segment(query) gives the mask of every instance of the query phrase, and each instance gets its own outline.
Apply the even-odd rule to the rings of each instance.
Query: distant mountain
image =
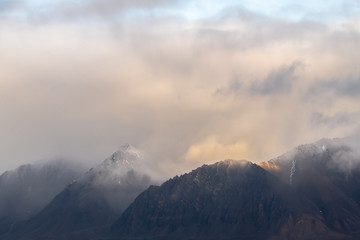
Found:
[[[8,171],[4,173],[0,176],[0,235],[8,231],[10,226],[15,222],[28,219],[36,214],[41,210],[61,191],[69,184],[77,178],[83,173],[83,169],[78,165],[61,160],[53,160],[24,165],[23,165],[14,170]]]
[[[93,236],[99,234],[103,229],[108,227],[135,198],[140,193],[150,185],[151,179],[141,171],[137,171],[136,166],[141,165],[142,157],[140,151],[129,145],[124,145],[117,151],[95,168],[91,169],[76,181],[67,187],[59,194],[54,198],[52,202],[38,214],[29,220],[18,225],[9,234],[4,236],[0,239],[88,239]]]

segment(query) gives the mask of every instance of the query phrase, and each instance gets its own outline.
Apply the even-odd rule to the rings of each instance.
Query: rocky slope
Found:
[[[139,238],[154,239],[266,239],[270,236],[274,239],[285,239],[289,237],[293,239],[303,239],[321,236],[328,238],[342,236],[326,226],[324,219],[316,205],[297,192],[290,186],[255,164],[249,162],[228,160],[211,165],[205,165],[185,175],[171,179],[159,187],[153,186],[139,196],[122,215],[112,227],[110,236],[121,239],[135,239]]]

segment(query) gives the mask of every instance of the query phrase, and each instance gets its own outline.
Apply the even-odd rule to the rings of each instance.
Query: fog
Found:
[[[39,212],[41,210],[59,193],[69,184],[82,175],[85,170],[83,167],[64,160],[57,159],[53,159],[48,161],[38,162],[34,164],[23,165],[16,169],[6,172],[0,176],[0,218],[7,218],[17,220],[25,220]]]

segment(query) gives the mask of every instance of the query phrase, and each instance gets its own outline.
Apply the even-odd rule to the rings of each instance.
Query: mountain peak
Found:
[[[121,145],[120,148],[107,158],[101,163],[96,167],[91,169],[88,173],[86,178],[89,177],[94,178],[94,182],[99,182],[102,184],[105,182],[111,182],[115,179],[121,178],[126,175],[130,171],[139,171],[139,167],[143,164],[143,155],[141,151],[129,144]]]
[[[125,144],[121,146],[120,146],[119,150],[115,151],[112,155],[105,160],[105,165],[114,165],[112,164],[120,165],[123,167],[131,169],[132,167],[133,169],[133,165],[138,159],[142,158],[142,154],[141,151],[129,144]]]

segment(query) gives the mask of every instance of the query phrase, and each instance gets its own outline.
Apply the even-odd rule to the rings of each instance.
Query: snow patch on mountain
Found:
[[[135,198],[140,193],[152,184],[158,184],[151,176],[151,171],[148,165],[148,161],[144,153],[136,148],[129,144],[125,144],[98,165],[87,172],[80,178],[70,186],[71,191],[79,192],[86,198],[98,199],[100,202],[104,200],[113,211],[120,214]]]

